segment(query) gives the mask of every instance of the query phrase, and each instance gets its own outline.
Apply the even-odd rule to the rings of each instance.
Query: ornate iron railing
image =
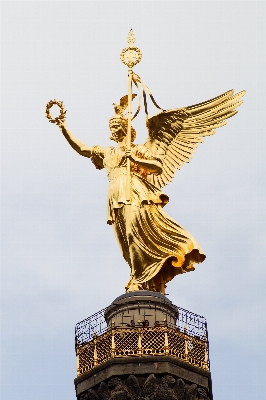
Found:
[[[107,331],[107,324],[105,320],[104,315],[106,308],[99,311],[91,316],[76,324],[75,331],[75,338],[76,346],[79,346],[92,340],[95,332],[98,335],[100,335]]]
[[[112,327],[108,327],[104,318],[104,309],[77,324],[76,330],[77,375],[81,375],[96,366],[111,358],[124,357],[137,357],[161,355],[160,356],[168,355],[205,369],[209,369],[209,353],[207,324],[205,318],[178,307],[178,318],[175,325],[167,323],[166,318],[154,326],[144,326],[141,323],[131,327],[115,327],[113,322]]]
[[[93,339],[94,333],[100,335],[106,332],[107,328],[107,324],[104,317],[105,312],[106,308],[101,310],[84,320],[76,324],[75,333],[76,345],[80,346],[81,345]],[[202,339],[207,336],[207,322],[205,318],[182,308],[178,307],[178,316],[175,327],[179,328],[183,332],[185,327],[188,334],[194,337],[198,337]],[[158,321],[162,324],[164,324],[164,321]],[[166,322],[167,320],[167,314],[166,316]]]

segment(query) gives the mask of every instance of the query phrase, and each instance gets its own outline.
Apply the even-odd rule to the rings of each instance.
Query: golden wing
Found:
[[[235,94],[232,89],[224,94],[202,103],[180,109],[168,110],[155,115],[147,120],[147,126],[149,134],[145,145],[154,155],[160,155],[163,159],[163,172],[159,175],[151,174],[146,178],[157,187],[161,188],[171,182],[174,177],[176,169],[180,169],[185,162],[189,162],[193,154],[199,143],[203,142],[205,136],[209,136],[214,134],[216,129],[227,124],[227,119],[231,117],[237,113],[236,108],[243,103],[241,99],[245,94],[245,90]]]

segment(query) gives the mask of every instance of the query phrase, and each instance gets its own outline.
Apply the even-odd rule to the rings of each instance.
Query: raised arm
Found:
[[[67,128],[65,124],[66,123],[63,123],[59,125],[58,124],[59,128],[72,148],[81,155],[85,157],[89,157],[89,159],[92,155],[92,148],[85,145],[74,136]]]

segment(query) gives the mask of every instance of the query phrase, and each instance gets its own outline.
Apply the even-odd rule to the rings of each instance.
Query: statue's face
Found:
[[[123,126],[119,120],[111,120],[109,124],[109,127],[111,132],[110,139],[116,141],[116,142],[120,142],[123,141],[123,140],[126,135],[126,133],[123,127]]]

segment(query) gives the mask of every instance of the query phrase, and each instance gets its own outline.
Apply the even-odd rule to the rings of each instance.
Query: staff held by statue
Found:
[[[135,41],[135,36],[133,30],[131,29],[128,36],[127,41],[129,43],[129,47],[123,49],[120,55],[120,58],[123,63],[128,66],[128,122],[126,142],[126,146],[127,154],[131,152],[131,128],[132,112],[131,108],[132,98],[132,83],[133,69],[132,71],[133,66],[140,62],[142,55],[140,51],[137,47],[133,46]],[[130,182],[131,180],[130,163],[130,159],[128,156],[127,161],[127,178],[126,199],[128,203],[130,203],[131,191],[131,186]]]

